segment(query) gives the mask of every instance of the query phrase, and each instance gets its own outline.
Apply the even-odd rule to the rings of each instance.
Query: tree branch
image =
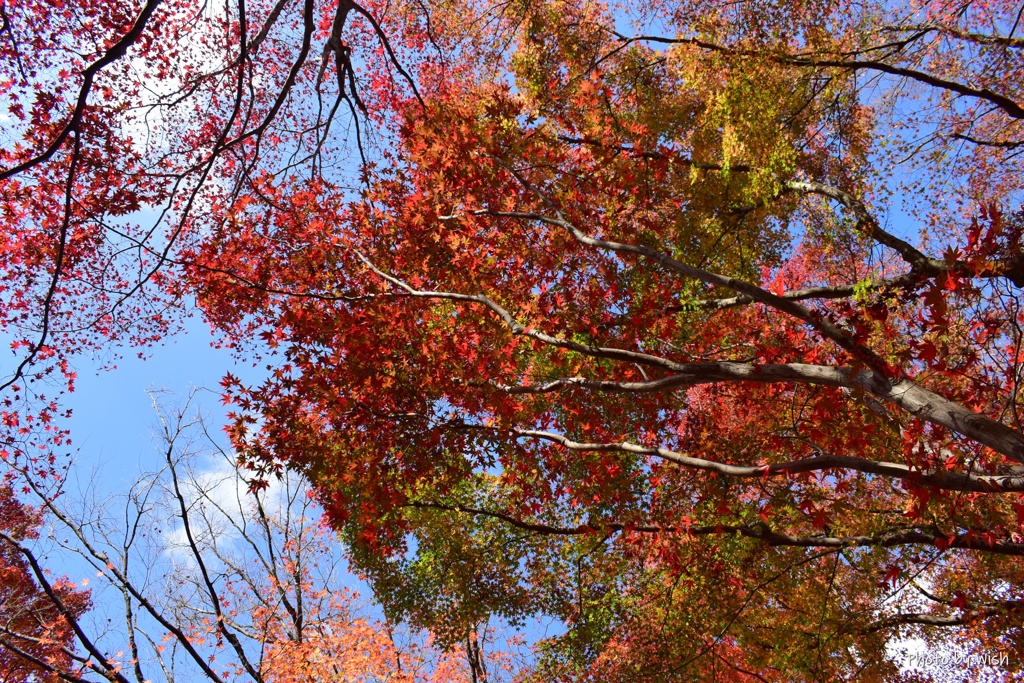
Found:
[[[916,625],[939,627],[953,627],[967,625],[989,617],[1019,612],[1024,606],[1024,600],[1013,600],[1001,603],[997,605],[971,608],[965,609],[960,615],[940,615],[932,613],[904,613],[885,618],[874,623],[865,629],[863,633],[874,633],[885,629],[899,626]]]
[[[798,536],[775,532],[764,522],[746,525],[726,525],[720,524],[697,526],[627,524],[610,522],[580,524],[574,527],[562,527],[521,520],[502,512],[482,509],[460,504],[447,504],[431,502],[408,502],[409,507],[459,512],[500,520],[516,528],[546,535],[570,536],[585,535],[605,535],[613,533],[680,534],[691,536],[737,535],[762,541],[771,546],[818,548],[889,547],[911,545],[934,545],[941,543],[947,547],[1016,556],[1024,555],[1024,543],[1002,542],[987,543],[976,539],[976,535],[970,533],[946,535],[931,529],[907,529],[884,534],[835,537],[822,535]]]
[[[586,355],[663,368],[677,374],[677,379],[666,378],[660,388],[673,383],[678,386],[737,381],[748,381],[761,383],[792,382],[863,390],[894,404],[915,417],[944,427],[987,446],[1009,458],[1024,464],[1024,435],[988,417],[975,412],[918,385],[911,379],[888,380],[880,372],[800,363],[755,365],[727,361],[697,364],[681,363],[644,353],[581,344],[526,328],[508,311],[484,295],[470,295],[447,292],[419,290],[378,268],[362,253],[350,247],[353,253],[375,274],[415,298],[450,300],[484,305],[496,314],[514,334],[526,336],[555,347],[579,352]],[[643,246],[633,249],[650,251],[660,258],[675,261]],[[599,244],[617,244],[585,238]],[[776,300],[785,301],[777,295],[767,295]],[[759,288],[752,288],[763,294],[769,294]],[[800,306],[789,301],[787,305]]]
[[[854,71],[868,69],[906,78],[940,89],[983,100],[995,105],[1015,120],[1024,118],[1024,106],[1009,97],[984,87],[978,88],[911,68],[903,67],[876,60],[841,59],[827,58],[810,55],[798,55],[739,49],[714,43],[698,38],[672,38],[645,35],[630,37],[615,32],[616,37],[625,42],[648,42],[692,45],[702,49],[729,55],[763,59],[788,66],[839,68]]]
[[[22,545],[6,533],[0,530],[0,539],[10,545],[24,557],[31,567],[36,580],[45,593],[49,601],[73,630],[78,640],[103,668],[102,675],[110,680],[119,683],[131,683],[128,679],[120,673],[120,667],[108,660],[83,630],[75,615],[64,603],[47,578],[46,573],[39,564],[37,559],[32,551]]]
[[[560,445],[569,450],[583,452],[623,452],[655,456],[688,469],[711,472],[727,477],[757,479],[789,476],[801,473],[839,469],[910,481],[916,485],[933,487],[938,489],[971,492],[1024,492],[1024,475],[981,475],[954,473],[941,470],[930,472],[915,470],[905,464],[877,461],[850,456],[827,455],[764,465],[734,465],[686,455],[666,448],[643,446],[629,442],[612,443],[602,442],[588,443],[575,441],[559,434],[544,431],[515,429],[510,432],[514,437],[546,440]]]
[[[501,211],[485,209],[472,212],[478,214],[512,217],[538,221],[563,228],[583,245],[618,253],[630,253],[658,263],[668,269],[710,285],[724,287],[803,321],[871,368],[881,376],[885,375],[887,364],[870,349],[855,341],[846,331],[807,308],[792,300],[776,295],[750,283],[685,264],[653,248],[591,237],[567,220],[555,203],[507,163],[495,157],[490,157],[512,174],[518,182],[535,195],[556,214],[556,218],[534,213]]]

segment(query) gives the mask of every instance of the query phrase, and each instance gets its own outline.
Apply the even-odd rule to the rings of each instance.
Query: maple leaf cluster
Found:
[[[77,665],[73,658],[74,635],[71,624],[63,615],[81,616],[90,606],[90,593],[63,579],[55,581],[35,572],[41,571],[33,557],[20,553],[18,543],[38,535],[37,528],[41,523],[41,514],[18,501],[10,486],[5,483],[0,488],[0,615],[0,678],[11,683],[27,683],[31,681],[55,682],[61,680],[61,674],[77,670]]]

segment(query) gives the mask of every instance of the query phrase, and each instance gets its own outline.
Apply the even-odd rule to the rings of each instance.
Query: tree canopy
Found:
[[[19,359],[5,382],[5,459],[36,477],[51,475],[66,440],[54,395],[74,384],[73,355],[115,343],[141,347],[172,331],[193,299],[228,346],[268,368],[269,380],[253,387],[228,374],[222,388],[236,410],[229,432],[241,458],[268,482],[286,467],[307,476],[356,569],[369,579],[389,618],[431,630],[442,646],[460,643],[491,617],[519,624],[539,614],[558,618],[566,631],[541,642],[535,675],[545,680],[897,680],[903,675],[886,648],[910,635],[984,654],[1024,651],[1022,362],[1024,59],[1020,8],[1009,2],[645,2],[616,5],[576,0],[409,2],[237,2],[201,10],[180,2],[102,3],[4,3],[0,51],[6,112],[0,193],[6,223],[0,315]]]

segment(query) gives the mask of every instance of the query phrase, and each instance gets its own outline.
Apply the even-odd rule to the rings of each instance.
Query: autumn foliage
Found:
[[[154,0],[138,7],[66,6],[30,46],[17,36],[40,21],[44,3],[5,4],[4,89],[14,144],[3,152],[0,196],[8,222],[2,316],[20,363],[6,385],[9,459],[24,471],[47,470],[46,454],[65,443],[51,395],[73,381],[66,358],[113,341],[142,345],[168,331],[193,296],[226,345],[268,368],[269,380],[253,387],[228,374],[222,387],[237,416],[229,435],[261,488],[287,467],[308,477],[357,570],[368,579],[389,616],[431,631],[443,648],[465,643],[480,623],[555,617],[565,630],[538,643],[536,677],[546,680],[895,680],[904,676],[886,648],[911,635],[980,654],[1024,649],[1022,353],[1024,72],[1019,8],[1007,2],[968,3],[586,2],[246,2],[208,13]],[[325,676],[309,652],[292,678]]]
[[[462,648],[439,648],[430,635],[390,621],[353,589],[339,548],[328,526],[322,523],[307,483],[285,474],[261,494],[247,493],[247,473],[210,438],[203,420],[185,406],[158,406],[164,462],[100,505],[85,505],[64,486],[61,496],[47,496],[38,479],[25,478],[28,494],[42,499],[41,511],[17,502],[9,487],[1,488],[0,570],[0,672],[5,682],[86,681],[142,682],[146,680],[272,683],[296,683],[332,680],[409,683],[454,683],[509,680],[521,665],[508,648],[494,648],[494,629],[476,628]],[[69,572],[86,573],[77,586],[66,578],[54,579],[47,568],[56,546],[58,560]]]
[[[21,553],[16,544],[37,535],[37,527],[41,522],[39,514],[18,501],[8,484],[0,487],[0,616],[0,679],[13,683],[26,683],[30,681],[55,682],[61,680],[61,674],[74,671],[78,668],[72,657],[75,638],[71,623],[64,615],[79,617],[90,607],[90,594],[64,579],[55,580],[44,575],[35,558]]]

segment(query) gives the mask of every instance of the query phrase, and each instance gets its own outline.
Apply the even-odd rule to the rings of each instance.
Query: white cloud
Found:
[[[194,542],[204,556],[232,555],[254,540],[262,542],[266,534],[257,503],[262,505],[263,514],[272,525],[287,517],[291,505],[305,497],[306,485],[296,474],[283,473],[281,478],[270,478],[267,488],[256,494],[249,491],[250,478],[245,470],[239,470],[227,456],[210,457],[206,456],[193,470],[184,462],[179,473],[179,489],[188,512],[189,526]],[[176,564],[194,566],[195,562],[181,514],[181,503],[177,500],[173,488],[167,488],[165,506],[173,511],[170,528],[164,536],[167,556]]]

